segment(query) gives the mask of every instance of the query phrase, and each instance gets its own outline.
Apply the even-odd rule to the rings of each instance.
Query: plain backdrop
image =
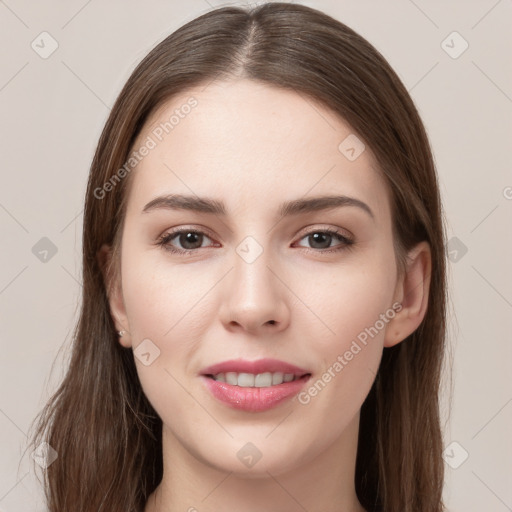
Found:
[[[25,450],[29,426],[63,375],[71,332],[77,318],[81,289],[81,240],[83,199],[91,158],[110,109],[131,71],[153,46],[182,24],[222,3],[213,0],[177,1],[116,1],[83,0],[32,2],[25,0],[0,0],[0,69],[1,155],[0,222],[1,235],[0,296],[1,333],[0,386],[0,512],[44,511],[37,480]],[[406,0],[382,2],[364,0],[298,2],[325,11],[365,36],[389,61],[412,95],[426,126],[436,159],[446,216],[450,293],[448,368],[453,366],[453,384],[447,373],[443,383],[443,420],[446,473],[445,498],[450,511],[512,511],[512,394],[511,367],[512,299],[511,273],[512,250],[511,221],[512,205],[511,140],[512,99],[511,38],[512,4],[510,0],[449,1]]]

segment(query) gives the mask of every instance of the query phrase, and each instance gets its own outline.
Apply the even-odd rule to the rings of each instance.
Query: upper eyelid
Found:
[[[213,241],[215,237],[210,234],[210,231],[203,227],[199,228],[191,227],[180,227],[175,229],[171,229],[163,233],[159,238],[167,237],[168,235],[171,239],[181,234],[189,232],[193,232],[205,235]]]

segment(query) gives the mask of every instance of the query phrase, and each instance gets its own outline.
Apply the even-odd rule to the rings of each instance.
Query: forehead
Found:
[[[384,214],[388,211],[386,185],[376,165],[372,152],[353,132],[350,126],[332,111],[311,98],[296,92],[249,80],[244,79],[228,82],[215,82],[190,89],[170,99],[152,114],[141,131],[132,149],[136,151],[145,145],[151,148],[140,161],[133,172],[129,208],[141,209],[153,196],[175,192],[222,198],[229,206],[270,208],[271,203],[308,195],[335,193],[356,197],[372,204]]]

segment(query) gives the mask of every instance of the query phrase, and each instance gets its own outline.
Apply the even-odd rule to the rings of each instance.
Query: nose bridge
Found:
[[[227,283],[226,298],[223,310],[223,320],[228,323],[235,322],[248,329],[253,330],[266,324],[283,324],[287,316],[285,294],[286,289],[276,276],[274,268],[279,266],[271,254],[268,242],[269,236],[260,235],[261,242],[254,236],[246,236],[235,248],[232,261],[233,269]]]
[[[232,278],[234,282],[234,291],[241,303],[250,304],[252,301],[255,304],[265,299],[269,300],[276,292],[275,288],[274,275],[269,268],[272,264],[271,252],[267,241],[258,242],[254,236],[246,236],[238,245],[235,252],[233,264],[234,270]]]

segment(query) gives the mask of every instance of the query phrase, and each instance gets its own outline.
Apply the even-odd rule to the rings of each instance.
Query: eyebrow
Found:
[[[193,211],[201,213],[213,214],[223,216],[227,216],[227,209],[222,201],[210,198],[179,194],[170,194],[168,195],[160,196],[153,199],[144,206],[142,213],[146,213],[158,209],[183,210]],[[325,196],[294,200],[282,203],[279,207],[278,211],[280,216],[290,216],[348,206],[360,208],[364,211],[373,219],[375,218],[373,212],[367,204],[360,200],[355,198],[342,195]]]

